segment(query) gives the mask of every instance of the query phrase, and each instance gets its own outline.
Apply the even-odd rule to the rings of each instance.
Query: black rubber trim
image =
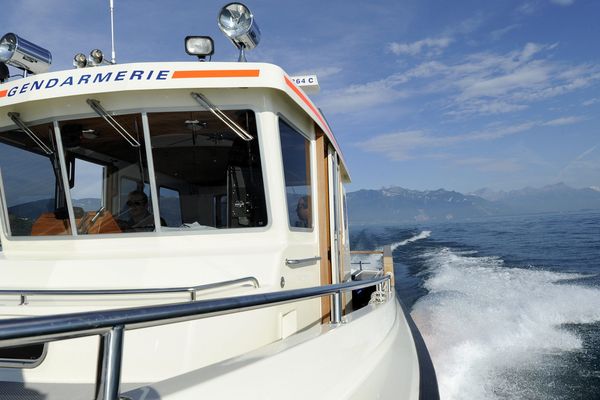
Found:
[[[406,320],[410,328],[417,353],[418,362],[419,364],[419,373],[420,377],[419,382],[419,400],[440,400],[436,374],[429,352],[423,339],[407,308],[399,298],[398,300],[404,312]]]

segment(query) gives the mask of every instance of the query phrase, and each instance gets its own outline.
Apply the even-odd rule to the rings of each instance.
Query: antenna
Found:
[[[110,9],[111,29],[111,40],[112,48],[111,59],[111,63],[114,64],[116,63],[115,42],[114,37],[114,0],[110,0],[109,3]]]

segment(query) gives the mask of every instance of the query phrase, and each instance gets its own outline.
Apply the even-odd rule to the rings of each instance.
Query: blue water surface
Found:
[[[396,290],[400,298],[410,309],[430,348],[440,383],[441,397],[448,399],[600,399],[600,211],[487,218],[463,222],[426,223],[389,226],[351,226],[352,249],[373,249],[388,244],[392,244],[396,278]]]

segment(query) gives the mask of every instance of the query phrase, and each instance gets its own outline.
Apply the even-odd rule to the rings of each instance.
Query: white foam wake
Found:
[[[407,245],[407,244],[430,237],[431,233],[431,231],[423,231],[418,234],[408,239],[398,242],[392,244],[391,246],[391,250],[393,251],[397,249],[398,247]]]
[[[376,269],[382,266],[382,254],[353,254],[351,258],[351,262],[353,265],[353,270],[356,270],[360,268],[365,269]],[[423,231],[407,239],[399,242],[395,242],[391,244],[391,249],[393,253],[398,247],[403,246],[416,241],[430,237],[432,231]],[[384,249],[380,247],[375,250],[381,251]]]
[[[600,290],[563,281],[583,277],[576,274],[504,267],[502,259],[494,257],[480,257],[443,248],[435,250],[423,255],[431,276],[424,282],[429,294],[423,297],[414,305],[412,315],[420,329],[429,348],[436,369],[442,399],[470,399],[529,398],[518,388],[522,386],[506,379],[507,372],[528,364],[535,365],[543,354],[571,351],[581,348],[581,341],[578,335],[560,326],[567,323],[588,323],[600,321]]]

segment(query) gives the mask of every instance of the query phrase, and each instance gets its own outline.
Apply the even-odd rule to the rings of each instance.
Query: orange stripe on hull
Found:
[[[6,90],[2,90],[4,91],[0,91],[0,98],[3,97],[5,97],[6,96],[8,91]]]
[[[175,71],[172,77],[173,79],[190,78],[215,78],[238,77],[258,77],[260,72],[259,68],[254,70],[187,70]]]

